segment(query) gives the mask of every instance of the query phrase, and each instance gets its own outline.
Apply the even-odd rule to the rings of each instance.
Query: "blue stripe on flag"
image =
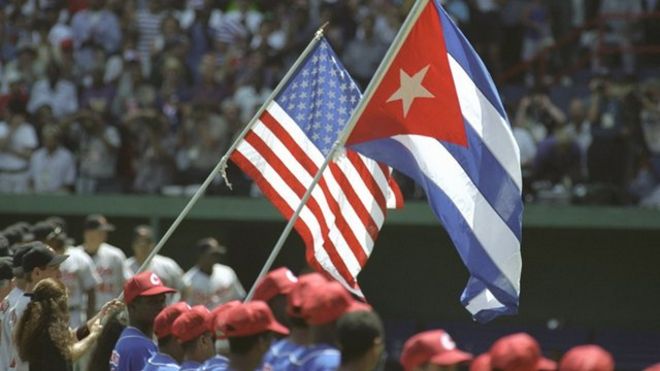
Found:
[[[463,34],[453,23],[440,4],[439,0],[434,0],[436,8],[439,13],[447,52],[457,61],[475,83],[475,84],[503,118],[507,118],[506,114],[493,81],[485,66]]]
[[[488,149],[481,138],[471,125],[465,122],[466,133],[468,141],[468,148],[443,141],[439,141],[446,148],[462,167],[487,201],[510,228],[519,241],[521,240],[521,228],[523,204],[521,197],[521,191],[500,163]]]
[[[507,307],[495,310],[496,313],[516,313],[518,305],[518,295],[514,286],[499,269],[485,250],[456,206],[437,185],[427,178],[419,168],[415,159],[405,146],[393,139],[387,138],[354,145],[351,147],[375,160],[388,164],[394,168],[398,169],[413,179],[425,189],[429,202],[435,214],[441,221],[447,230],[463,261],[472,275],[480,280],[470,280],[463,294],[469,299],[484,290],[482,286],[472,287],[475,282],[489,282],[488,288],[495,297]],[[497,315],[490,310],[474,317],[493,318]]]
[[[481,323],[486,323],[501,315],[512,315],[517,314],[517,305],[515,306],[507,306],[482,310],[473,315],[474,319]],[[486,286],[482,281],[475,277],[471,276],[466,287],[461,296],[461,303],[467,307],[471,300],[488,288]]]

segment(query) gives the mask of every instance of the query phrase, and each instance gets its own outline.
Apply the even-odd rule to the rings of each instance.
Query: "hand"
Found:
[[[111,315],[125,308],[125,306],[124,302],[118,299],[113,299],[107,303],[101,308],[100,315],[102,317],[106,316]]]
[[[99,336],[103,328],[102,324],[99,318],[98,318],[92,322],[90,326],[89,324],[88,327],[90,332],[90,336]]]

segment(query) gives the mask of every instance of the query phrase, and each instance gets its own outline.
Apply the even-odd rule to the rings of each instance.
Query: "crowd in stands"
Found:
[[[411,2],[400,0],[313,0],[307,1],[259,0],[5,0],[0,2],[0,193],[140,193],[185,194],[202,182],[239,132],[265,100],[320,25],[329,22],[325,34],[356,81],[365,88],[404,19]],[[549,83],[532,69],[524,77],[529,92],[512,100],[504,96],[521,149],[522,165],[526,174],[526,201],[542,200],[624,204],[660,205],[660,102],[658,78],[640,81],[632,78],[640,66],[648,65],[648,59],[638,58],[631,48],[638,43],[658,44],[658,18],[607,20],[604,35],[594,29],[549,62],[552,71],[578,58],[578,51],[597,45],[594,36],[623,49],[620,65],[594,54],[591,68],[597,78],[575,84],[591,85],[591,92],[575,96],[569,105],[558,105],[544,93]],[[445,8],[473,43],[496,79],[507,69],[523,61],[533,61],[539,51],[600,15],[612,13],[640,15],[658,10],[658,1],[578,0],[555,1],[533,0],[443,0]],[[210,189],[211,194],[257,195],[249,179],[230,163],[229,176],[234,188],[230,191],[219,178]],[[423,198],[418,188],[402,177],[401,184],[407,198]],[[617,67],[628,79],[612,81],[599,77]]]
[[[83,242],[78,246],[67,234],[67,225],[61,218],[52,217],[32,225],[21,222],[7,227],[0,235],[0,370],[94,371],[219,370],[252,371],[256,370],[345,371],[399,370],[412,371],[446,370],[559,371],[615,371],[615,360],[607,350],[593,343],[576,346],[554,360],[545,357],[538,341],[528,333],[513,333],[496,340],[485,353],[478,355],[462,350],[447,331],[440,329],[423,330],[407,339],[397,354],[387,354],[385,326],[373,307],[352,295],[340,284],[317,272],[306,270],[297,275],[285,266],[272,270],[257,282],[252,298],[244,301],[246,295],[232,268],[220,263],[226,248],[210,237],[197,242],[199,261],[185,274],[174,260],[158,254],[141,272],[137,271],[155,244],[149,227],[138,225],[133,236],[133,257],[127,260],[122,250],[105,242],[113,226],[102,215],[89,215],[84,222]],[[647,367],[647,371],[659,370],[659,364]]]

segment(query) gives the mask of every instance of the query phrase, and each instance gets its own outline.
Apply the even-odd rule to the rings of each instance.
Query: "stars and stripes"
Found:
[[[232,160],[255,181],[265,195],[286,218],[290,218],[337,139],[361,97],[359,89],[343,67],[325,39],[322,37],[278,95],[267,106],[262,115],[231,156]],[[329,164],[294,226],[305,242],[307,261],[315,268],[325,271],[356,294],[361,295],[356,278],[372,251],[376,237],[384,221],[387,206],[402,206],[402,198],[397,186],[390,177],[390,169],[351,151],[340,154]]]

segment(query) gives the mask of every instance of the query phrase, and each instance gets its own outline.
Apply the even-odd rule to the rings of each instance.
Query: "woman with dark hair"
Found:
[[[115,345],[126,325],[126,320],[120,316],[123,312],[118,311],[107,315],[107,320],[96,343],[96,345],[92,351],[89,364],[87,368],[88,371],[110,371],[109,361]]]
[[[89,334],[81,340],[77,341],[76,334],[68,327],[69,317],[66,288],[60,281],[50,278],[38,282],[31,295],[31,300],[18,323],[15,335],[15,340],[20,358],[29,363],[29,370],[71,371],[73,363],[89,350],[100,334],[102,329],[98,315],[88,322]]]

